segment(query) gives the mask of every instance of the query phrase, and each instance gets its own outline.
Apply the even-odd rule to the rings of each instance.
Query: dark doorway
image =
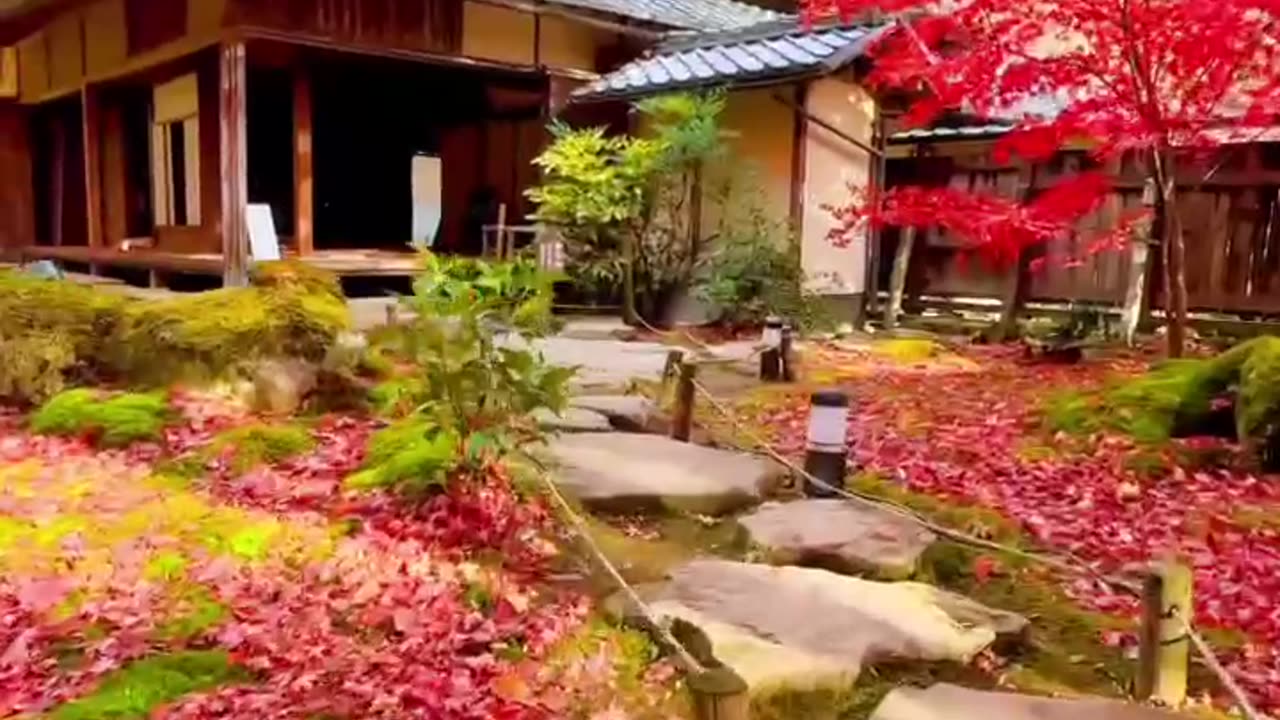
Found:
[[[77,246],[87,245],[85,166],[81,105],[79,98],[55,101],[38,107],[31,115],[31,137],[33,145],[33,167],[36,241],[38,245]]]
[[[276,230],[282,239],[292,237],[294,233],[293,122],[292,78],[288,70],[266,69],[250,69],[247,80],[248,197],[250,203],[270,205]]]

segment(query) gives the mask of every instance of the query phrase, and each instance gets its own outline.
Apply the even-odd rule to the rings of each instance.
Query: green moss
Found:
[[[256,262],[250,269],[250,283],[257,287],[297,290],[306,294],[325,295],[342,299],[343,293],[338,275],[298,260]]]
[[[60,705],[47,715],[52,720],[145,720],[154,709],[191,693],[247,679],[247,675],[232,665],[228,655],[222,651],[190,651],[151,657],[136,661],[105,676],[94,692],[82,698]]]
[[[1248,358],[1241,367],[1236,413],[1237,430],[1240,437],[1251,439],[1263,457],[1264,464],[1272,468],[1280,463],[1280,338],[1266,337],[1252,341],[1253,349]]]
[[[424,382],[421,378],[411,376],[392,379],[377,385],[369,391],[369,401],[371,406],[377,414],[386,417],[398,417],[406,415],[415,408],[418,398],[424,395]]]
[[[207,450],[210,455],[221,456],[225,453],[229,454],[233,469],[237,472],[244,472],[263,465],[273,465],[314,449],[315,441],[305,427],[297,425],[279,425],[253,424],[223,432],[213,439]]]
[[[232,288],[163,300],[138,303],[126,307],[109,355],[114,370],[136,382],[154,384],[215,378],[235,368],[264,357],[294,357],[320,362],[338,335],[350,325],[347,308],[340,299],[327,295],[307,294],[291,289]]]
[[[183,600],[180,613],[157,626],[156,635],[158,639],[167,642],[187,642],[199,637],[223,622],[229,616],[229,609],[217,600],[207,589],[198,586],[193,588]]]
[[[30,424],[33,431],[40,434],[57,435],[83,435],[92,437],[100,447],[124,447],[135,442],[159,439],[170,413],[165,395],[159,394],[125,393],[109,396],[87,389],[76,389],[61,393],[48,401],[33,414]]]
[[[930,340],[913,338],[899,338],[875,342],[871,350],[876,354],[901,364],[913,364],[923,362],[937,356],[941,351],[940,345]]]
[[[376,433],[371,437],[363,469],[347,478],[345,482],[349,488],[367,490],[396,487],[412,491],[424,491],[440,486],[446,481],[448,472],[456,467],[461,458],[462,440],[454,433],[440,429],[431,422],[415,417],[394,424]]]

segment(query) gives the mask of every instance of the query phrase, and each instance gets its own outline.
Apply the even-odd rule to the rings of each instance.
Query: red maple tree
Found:
[[[998,147],[1034,162],[1081,143],[1102,166],[1128,152],[1137,156],[1156,190],[1165,263],[1169,353],[1182,354],[1187,304],[1183,226],[1179,205],[1179,172],[1185,184],[1192,156],[1199,160],[1255,139],[1278,120],[1280,101],[1280,0],[961,0],[945,3],[928,0],[806,0],[806,18],[889,16],[896,26],[872,48],[872,87],[907,92],[912,101],[905,118],[909,124],[925,125],[947,111],[1008,120],[1015,126]],[[994,197],[975,197],[947,188],[898,187],[878,197],[857,199],[838,211],[845,229],[865,221],[904,226],[940,225],[997,258],[1013,258],[1026,247],[1071,230],[1079,218],[1096,208],[1109,188],[1105,174],[1085,172],[1027,204]],[[1127,219],[1090,247],[1112,247],[1132,230]]]

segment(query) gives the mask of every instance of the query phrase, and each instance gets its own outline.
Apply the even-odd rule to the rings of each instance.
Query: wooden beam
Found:
[[[128,235],[127,230],[128,194],[130,190],[125,153],[125,130],[123,109],[118,102],[105,104],[102,108],[102,148],[100,174],[102,180],[103,246],[116,248]]]
[[[223,260],[223,278],[225,286],[244,286],[248,281],[249,248],[246,214],[247,196],[246,63],[246,49],[243,42],[229,42],[220,46],[219,79],[219,121],[221,145],[221,195],[222,201],[220,230],[222,238]]]
[[[299,66],[295,71],[293,79],[294,161],[294,197],[295,203],[294,231],[296,242],[296,252],[303,256],[310,255],[314,249],[314,185],[313,162],[313,106],[311,76],[307,67]]]
[[[81,116],[83,136],[86,209],[86,238],[88,247],[100,247],[103,243],[103,206],[102,153],[101,140],[102,132],[101,109],[97,91],[85,85],[81,90],[82,110]]]

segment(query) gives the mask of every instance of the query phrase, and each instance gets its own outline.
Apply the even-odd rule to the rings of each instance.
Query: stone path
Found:
[[[726,516],[734,513],[764,564],[700,558],[676,567],[664,583],[640,588],[651,612],[675,631],[697,633],[696,643],[745,680],[753,693],[852,685],[867,665],[887,660],[968,662],[999,639],[1002,645],[1025,643],[1032,624],[1027,619],[925,584],[909,581],[935,536],[898,515],[837,500],[775,501],[786,474],[777,464],[753,455],[685,444],[642,432],[655,427],[656,406],[645,398],[615,394],[633,379],[659,380],[669,348],[653,343],[628,343],[613,339],[616,330],[606,323],[595,323],[538,344],[551,363],[581,367],[576,396],[564,416],[540,418],[544,425],[561,430],[547,445],[561,486],[591,511]],[[871,718],[883,720],[1177,720],[1169,713],[1117,702],[1094,700],[1053,700],[940,685],[928,689],[900,688],[889,694]],[[717,352],[724,360],[749,358],[753,348],[745,342]],[[620,594],[605,604],[619,614],[639,620]]]

